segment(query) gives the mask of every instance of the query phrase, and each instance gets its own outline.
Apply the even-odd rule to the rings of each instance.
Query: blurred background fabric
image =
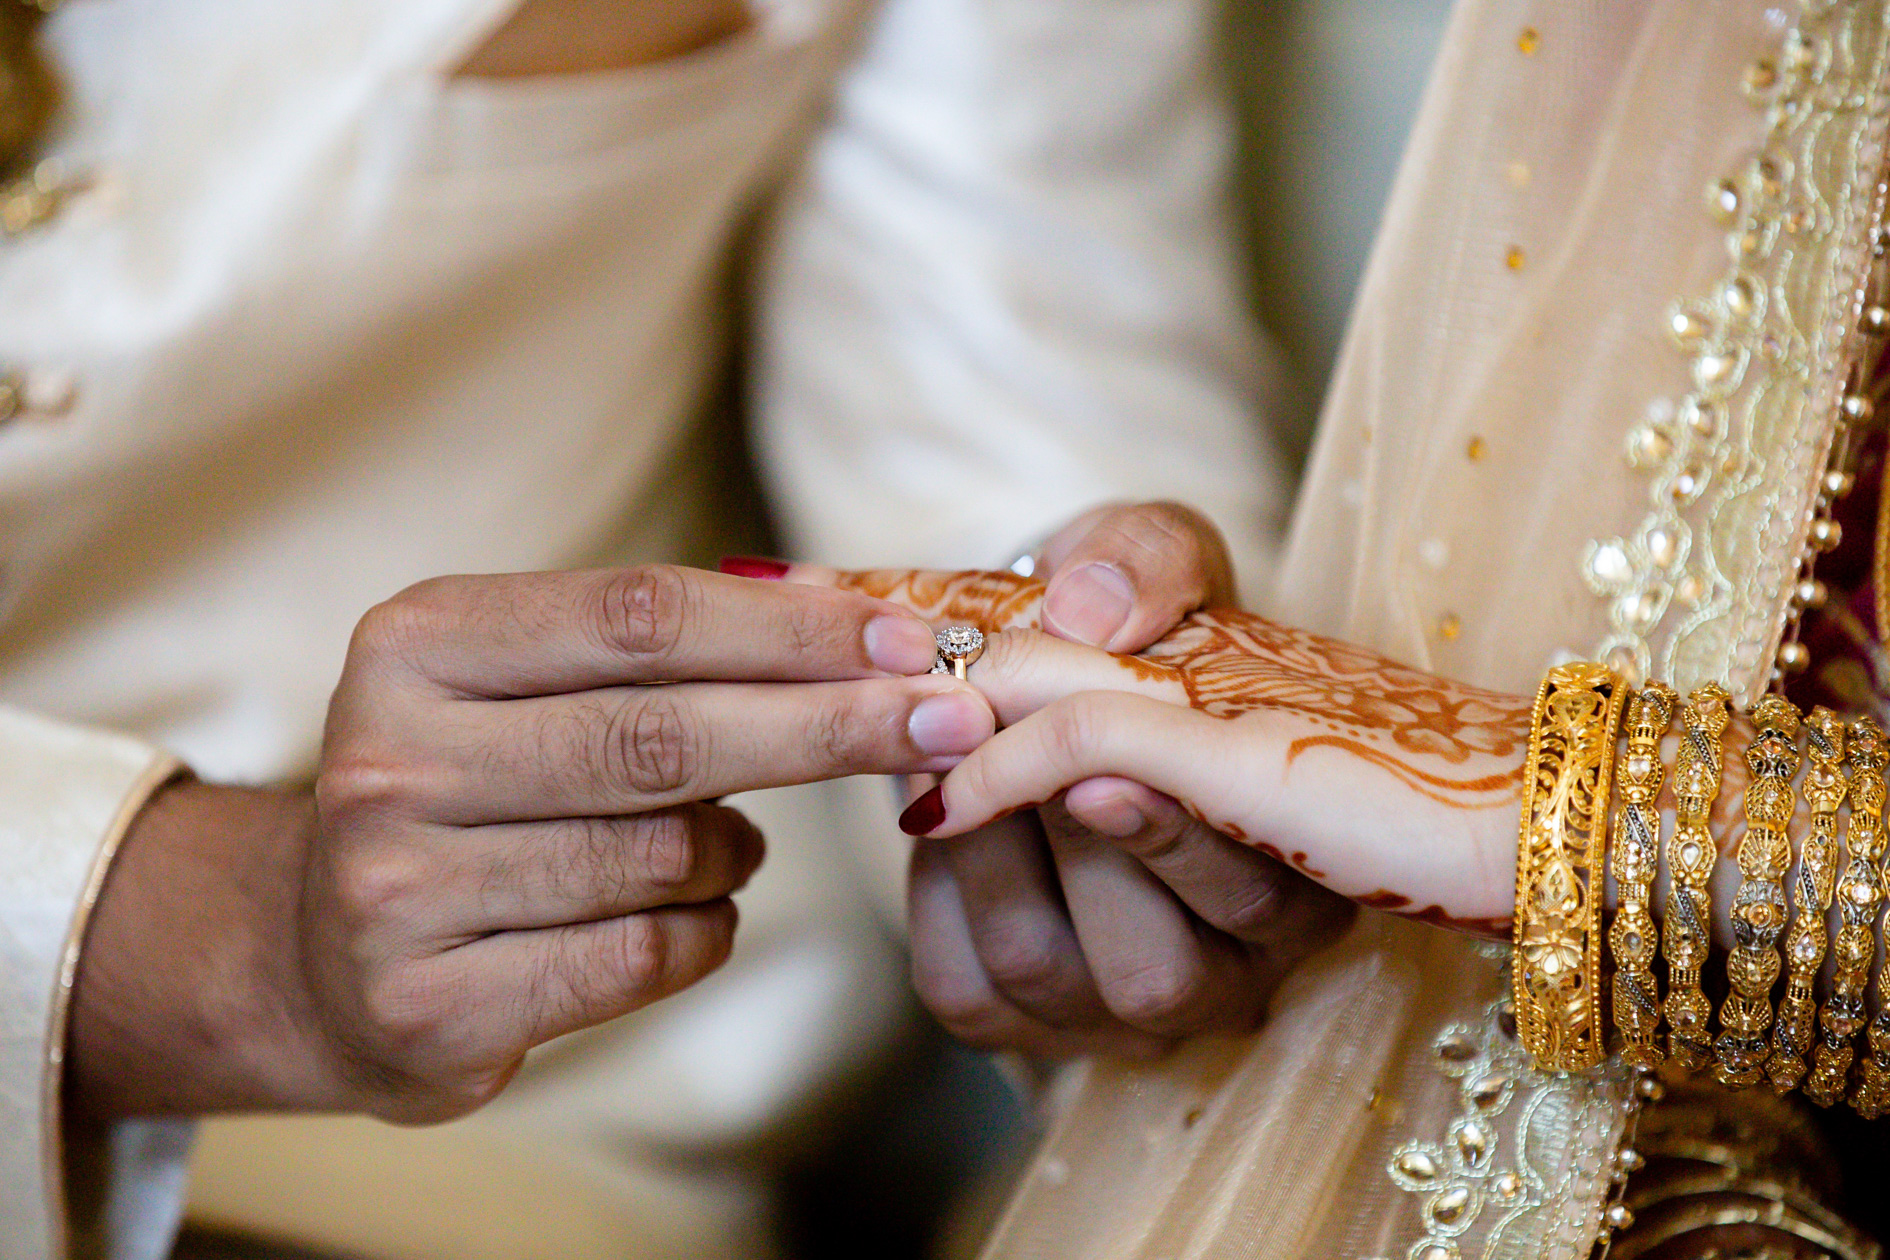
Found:
[[[1227,14],[1230,78],[1242,117],[1243,165],[1238,185],[1255,310],[1290,369],[1291,389],[1279,430],[1295,456],[1303,456],[1400,156],[1451,7],[1448,0],[1232,0]]]

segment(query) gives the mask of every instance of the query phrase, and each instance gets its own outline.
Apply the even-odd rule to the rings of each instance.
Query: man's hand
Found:
[[[105,1114],[253,1107],[355,1109],[410,1123],[447,1119],[478,1107],[506,1084],[532,1045],[639,1008],[702,978],[727,957],[736,918],[730,898],[761,861],[761,837],[739,814],[711,802],[724,794],[858,773],[942,771],[993,732],[991,711],[973,689],[947,676],[922,676],[935,655],[929,629],[909,612],[857,594],[658,567],[617,571],[440,579],[409,589],[362,619],[333,701],[313,796],[181,784],[159,795],[129,837],[94,916],[75,1000],[72,1083],[85,1108]]]

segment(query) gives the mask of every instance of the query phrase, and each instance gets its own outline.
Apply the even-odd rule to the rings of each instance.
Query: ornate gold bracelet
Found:
[[[1866,1028],[1870,1057],[1860,1063],[1859,1079],[1851,1099],[1854,1107],[1869,1120],[1879,1118],[1890,1104],[1890,951],[1886,951],[1877,973],[1878,1013]],[[1890,751],[1884,748],[1882,732],[1871,723],[1870,728],[1879,746],[1874,751],[1876,770],[1867,777],[1860,773],[1853,782],[1852,829],[1854,835],[1860,813],[1867,816],[1885,867],[1879,871],[1879,906],[1890,887],[1890,853],[1886,853],[1882,817],[1886,788],[1882,770]],[[1874,919],[1868,924],[1870,945],[1874,947],[1877,928]],[[1853,728],[1853,740],[1870,720],[1862,719]]]
[[[1536,696],[1525,772],[1519,841],[1513,990],[1520,1040],[1542,1070],[1582,1070],[1599,1063],[1605,1055],[1600,988],[1600,874],[1605,859],[1614,750],[1626,689],[1618,675],[1598,664],[1576,663],[1551,668]]]
[[[1772,1056],[1767,1069],[1773,1089],[1782,1096],[1798,1086],[1804,1076],[1815,1027],[1815,984],[1829,944],[1826,917],[1831,903],[1837,870],[1837,813],[1849,790],[1843,723],[1830,709],[1815,707],[1806,723],[1809,767],[1802,788],[1810,810],[1810,830],[1803,847],[1795,890],[1795,919],[1785,945],[1789,976],[1774,1028]]]
[[[1743,798],[1747,825],[1736,855],[1743,877],[1735,897],[1731,916],[1735,944],[1725,963],[1730,989],[1720,1008],[1721,1033],[1715,1044],[1715,1075],[1722,1084],[1737,1088],[1750,1087],[1762,1078],[1769,1050],[1767,1034],[1774,1017],[1771,994],[1782,968],[1777,944],[1786,927],[1788,914],[1783,881],[1791,866],[1792,854],[1787,829],[1797,803],[1793,783],[1802,760],[1797,741],[1802,724],[1801,712],[1781,695],[1768,692],[1753,708],[1750,715],[1756,729],[1744,756],[1752,774]]]
[[[1677,696],[1666,684],[1651,682],[1633,697],[1625,719],[1627,750],[1616,771],[1624,803],[1616,817],[1609,849],[1609,865],[1618,887],[1618,906],[1607,939],[1617,967],[1612,986],[1612,1018],[1624,1041],[1623,1057],[1631,1064],[1644,1069],[1655,1069],[1664,1057],[1658,1034],[1661,1018],[1657,985],[1651,966],[1656,951],[1657,933],[1649,908],[1659,857],[1660,822],[1656,802],[1665,775],[1659,746],[1670,724]]]
[[[1864,995],[1874,955],[1877,911],[1883,897],[1883,877],[1878,867],[1885,845],[1881,816],[1886,794],[1884,775],[1886,751],[1883,733],[1874,721],[1861,719],[1850,727],[1848,757],[1851,773],[1851,807],[1845,838],[1849,858],[1835,889],[1841,924],[1832,952],[1836,968],[1832,989],[1820,1013],[1820,1039],[1803,1093],[1819,1106],[1830,1106],[1843,1097],[1855,1052],[1854,1035],[1865,1023]]]
[[[1700,970],[1709,955],[1711,918],[1710,879],[1718,854],[1710,829],[1711,811],[1721,785],[1723,754],[1721,740],[1729,719],[1727,708],[1729,693],[1717,683],[1710,683],[1693,691],[1682,709],[1685,730],[1674,773],[1677,821],[1667,849],[1671,880],[1661,946],[1668,965],[1669,991],[1663,1008],[1670,1028],[1670,1052],[1674,1061],[1691,1072],[1703,1068],[1710,1059],[1708,1028],[1711,1007],[1700,986]]]

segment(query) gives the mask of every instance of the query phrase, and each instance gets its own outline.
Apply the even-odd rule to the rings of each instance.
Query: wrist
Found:
[[[313,806],[305,794],[221,787],[185,780],[159,791],[135,820],[106,879],[83,946],[73,1001],[67,1082],[75,1105],[99,1116],[257,1109],[292,1110],[333,1107],[340,1095],[310,1002],[297,931],[302,875],[313,829]]]

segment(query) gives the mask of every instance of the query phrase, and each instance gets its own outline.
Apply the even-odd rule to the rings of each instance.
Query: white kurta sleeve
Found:
[[[1267,565],[1283,501],[1282,478],[1266,431],[1276,373],[1244,305],[1229,195],[1234,151],[1231,106],[1219,85],[1214,45],[1216,5],[1199,0],[888,0],[839,90],[833,115],[784,195],[761,258],[752,393],[755,446],[788,542],[797,555],[839,564],[991,564],[1100,500],[1170,496],[1199,505],[1226,530],[1251,583]]]
[[[167,1252],[181,1207],[188,1128],[172,1121],[117,1125],[98,1151],[85,1152],[98,1184],[84,1185],[84,1219],[68,1220],[59,1092],[69,999],[85,925],[118,842],[149,794],[179,770],[170,756],[129,737],[68,726],[0,706],[0,1260],[51,1260],[71,1254],[75,1235],[86,1238],[85,1252],[118,1260],[156,1260]]]

